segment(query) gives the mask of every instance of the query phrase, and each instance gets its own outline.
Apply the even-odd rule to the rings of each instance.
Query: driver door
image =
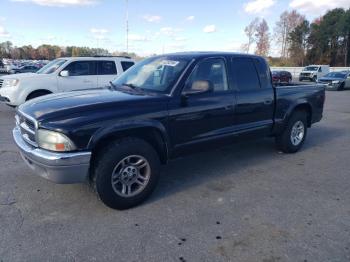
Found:
[[[61,74],[58,75],[58,88],[60,92],[64,92],[97,88],[97,82],[98,80],[96,66],[96,61],[73,61],[68,65],[61,71],[68,71],[69,75],[67,76],[61,76]]]
[[[227,75],[226,59],[222,58],[209,58],[199,62],[196,66],[187,80],[181,97],[174,97],[169,104],[169,121],[172,142],[176,149],[203,141],[213,140],[214,139],[232,132],[234,127],[234,110],[235,96],[234,91],[230,87]],[[192,88],[192,84],[196,81],[204,81],[209,81],[213,88],[212,92],[201,93],[188,95],[184,95],[185,91]]]
[[[350,88],[350,73],[348,73],[347,78],[345,80],[345,88]]]

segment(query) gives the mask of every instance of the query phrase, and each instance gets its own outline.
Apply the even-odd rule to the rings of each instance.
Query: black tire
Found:
[[[142,139],[134,138],[124,138],[113,142],[98,153],[95,166],[92,171],[91,183],[95,191],[103,203],[110,208],[121,210],[130,208],[140,204],[149,197],[154,190],[159,179],[160,169],[160,161],[157,153],[152,146]],[[112,183],[112,175],[120,162],[130,156],[141,156],[148,162],[150,170],[149,180],[143,189],[135,195],[126,197],[122,196],[116,192]],[[118,176],[121,177],[122,170]]]
[[[317,76],[315,76],[312,78],[312,82],[317,82]]]
[[[304,143],[305,139],[307,135],[307,115],[306,111],[305,111],[299,110],[301,111],[295,111],[289,120],[286,127],[282,133],[276,137],[276,144],[277,146],[282,152],[287,153],[294,153],[300,150]],[[292,135],[293,127],[299,122],[303,123],[304,131],[302,138],[302,140],[297,144],[293,144],[292,139]]]
[[[27,96],[26,101],[28,101],[35,98],[46,95],[51,94],[51,92],[42,90],[38,90],[40,91],[35,91],[28,95],[28,98]]]
[[[339,85],[339,88],[338,86],[337,91],[343,91],[344,89],[345,83],[341,83],[341,85]]]

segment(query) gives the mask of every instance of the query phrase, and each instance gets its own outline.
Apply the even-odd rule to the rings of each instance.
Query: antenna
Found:
[[[129,0],[126,0],[126,52],[129,53],[129,38],[128,40],[129,34],[129,7],[128,3],[129,5]]]

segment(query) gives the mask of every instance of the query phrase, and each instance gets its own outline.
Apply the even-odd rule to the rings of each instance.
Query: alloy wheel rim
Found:
[[[145,188],[149,182],[151,173],[150,163],[143,157],[139,155],[131,155],[124,158],[120,161],[118,163],[113,170],[111,178],[112,187],[115,193],[120,196],[125,198],[132,197],[142,192]]]
[[[293,125],[291,133],[291,141],[294,146],[298,146],[303,140],[305,133],[305,127],[303,122],[302,121],[298,121]]]

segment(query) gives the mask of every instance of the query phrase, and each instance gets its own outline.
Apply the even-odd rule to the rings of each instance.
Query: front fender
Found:
[[[168,151],[170,147],[170,140],[167,131],[165,127],[161,122],[154,120],[133,120],[131,121],[121,121],[114,125],[106,127],[101,128],[96,131],[91,138],[88,144],[88,149],[90,150],[94,148],[100,141],[109,136],[121,132],[131,130],[146,128],[153,128],[158,131],[161,135]]]

